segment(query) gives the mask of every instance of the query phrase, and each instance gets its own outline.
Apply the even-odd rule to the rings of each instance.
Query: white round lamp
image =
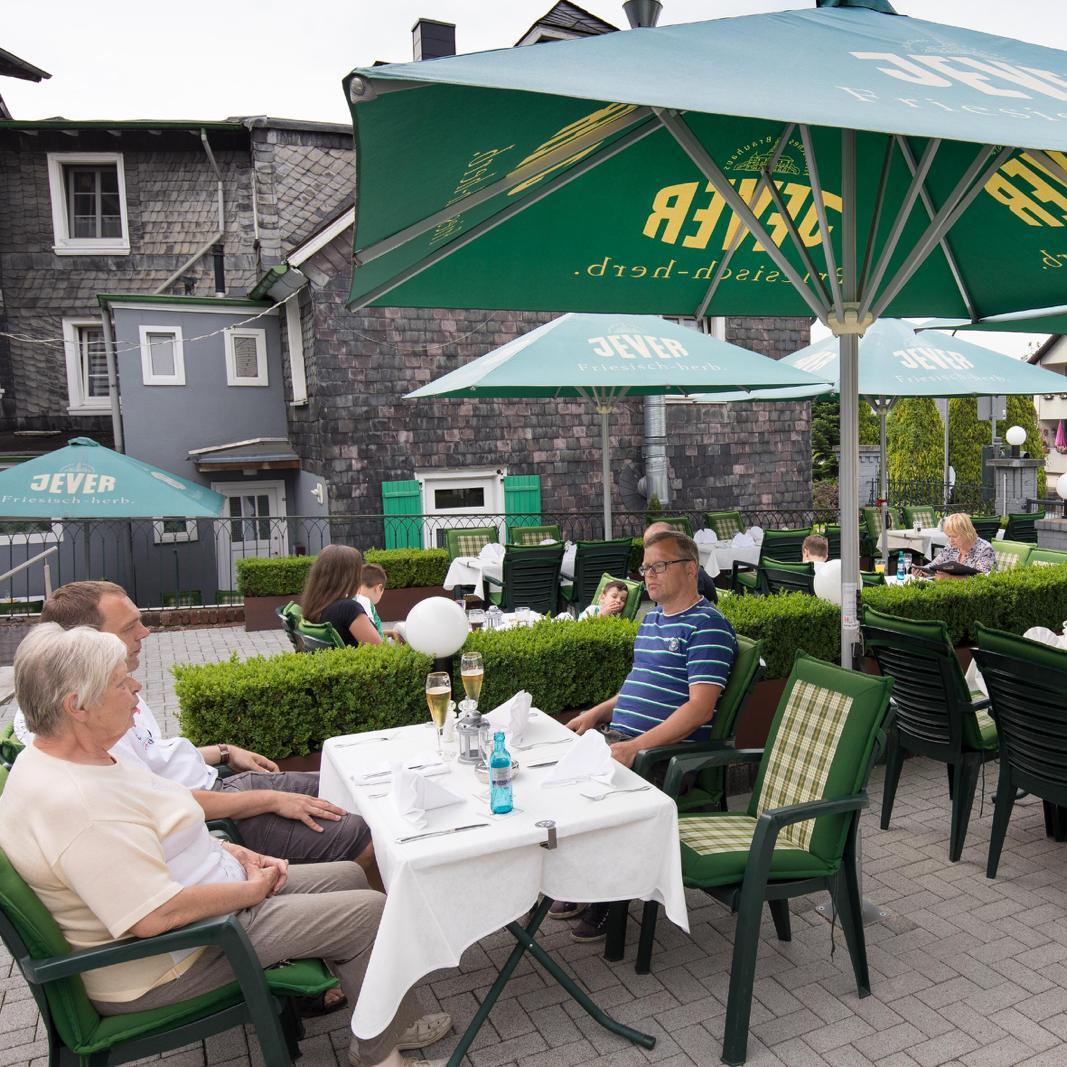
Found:
[[[1008,444],[1014,447],[1020,447],[1025,443],[1026,437],[1026,433],[1025,429],[1017,425],[1011,427],[1006,431],[1005,438]]]
[[[470,626],[463,608],[456,601],[442,597],[431,597],[416,604],[407,615],[404,633],[406,642],[414,649],[437,659],[451,656],[463,646],[470,631]]]
[[[814,579],[814,592],[820,598],[840,606],[841,600],[841,560],[829,560],[817,570]]]
[[[1067,501],[1067,473],[1060,476],[1056,484],[1056,491],[1060,498]]]

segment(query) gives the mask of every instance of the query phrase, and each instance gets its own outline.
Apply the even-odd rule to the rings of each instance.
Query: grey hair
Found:
[[[94,707],[102,701],[115,668],[126,662],[127,652],[124,642],[115,635],[98,631],[85,625],[67,630],[57,623],[46,622],[36,625],[18,646],[14,662],[15,698],[31,731],[47,738],[63,731],[64,712],[63,699],[74,693],[78,708]]]
[[[696,563],[699,567],[699,549],[694,540],[682,532],[674,529],[659,531],[646,536],[643,547],[647,548],[660,543],[669,542],[674,543],[674,551],[678,557]]]

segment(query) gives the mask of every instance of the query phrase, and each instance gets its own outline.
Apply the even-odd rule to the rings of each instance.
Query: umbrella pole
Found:
[[[597,409],[600,416],[601,426],[602,478],[604,540],[612,540],[612,499],[610,479],[610,447],[609,424],[612,407],[605,405],[598,405]]]
[[[888,573],[888,483],[887,460],[887,410],[885,398],[882,398],[878,406],[880,439],[879,503],[882,530],[880,538],[881,557],[884,571]]]

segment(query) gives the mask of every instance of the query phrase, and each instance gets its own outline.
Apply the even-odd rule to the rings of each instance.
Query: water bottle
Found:
[[[511,812],[513,806],[512,795],[512,759],[505,747],[505,734],[501,731],[494,733],[494,749],[489,762],[490,794],[490,807],[493,814],[505,814]]]
[[[905,553],[902,551],[898,552],[897,575],[897,580],[903,582],[906,576]]]

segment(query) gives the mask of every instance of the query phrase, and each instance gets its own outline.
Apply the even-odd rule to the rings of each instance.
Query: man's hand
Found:
[[[234,745],[228,745],[228,764],[235,771],[240,772],[247,771],[277,773],[279,769],[276,763],[259,754]]]
[[[345,810],[323,799],[303,794],[276,791],[271,794],[274,801],[273,811],[277,814],[289,819],[298,820],[318,833],[324,829],[314,819],[338,821],[346,814]]]
[[[614,743],[610,746],[612,757],[626,767],[631,768],[636,757],[642,746],[639,738],[634,740]]]
[[[397,629],[387,629],[383,631],[384,638],[391,639],[396,643],[402,645],[406,644],[403,636]]]
[[[577,715],[566,724],[567,728],[575,732],[580,736],[597,725],[598,717],[592,715],[592,708]]]
[[[251,882],[265,880],[268,884],[265,897],[277,892],[286,884],[288,873],[288,861],[286,860],[260,854],[231,842],[222,842],[222,847],[238,860],[245,872],[247,880]]]

